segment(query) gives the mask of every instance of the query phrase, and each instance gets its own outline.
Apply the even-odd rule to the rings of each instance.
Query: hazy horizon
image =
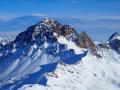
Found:
[[[120,11],[119,13],[120,7],[119,8],[120,1],[118,0],[75,0],[0,0],[1,1],[0,6],[0,32],[2,32],[2,35],[11,35],[13,31],[18,32],[24,31],[30,26],[40,20],[33,19],[32,18],[30,22],[28,19],[24,19],[23,22],[22,26],[21,23],[18,19],[18,22],[16,21],[14,19],[24,17],[22,16],[27,16],[32,15],[38,17],[44,17],[55,18],[60,22],[70,25],[78,31],[78,32],[85,31],[91,36],[93,40],[106,40],[111,34],[115,32],[119,32],[120,26]],[[20,28],[21,30],[16,29],[16,27]],[[8,33],[7,34],[5,33],[4,32],[4,31]],[[15,23],[15,24],[13,23],[14,21]],[[7,25],[6,23],[7,21]],[[17,26],[16,23],[17,22]]]

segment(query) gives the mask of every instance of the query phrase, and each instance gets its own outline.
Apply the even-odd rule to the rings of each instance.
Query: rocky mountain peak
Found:
[[[50,26],[58,24],[58,22],[52,19],[48,18],[44,19],[43,20],[39,22],[39,24],[50,25]]]
[[[109,41],[113,39],[119,39],[120,41],[120,33],[116,32],[114,33],[110,36]]]
[[[120,53],[120,33],[115,33],[112,35],[111,36],[108,41],[109,44],[111,48],[115,50],[119,53]]]
[[[96,51],[96,49],[95,45],[91,39],[85,31],[82,32],[78,34],[77,43],[78,46],[83,48],[87,48],[93,51]]]
[[[54,19],[50,19],[46,18],[48,19],[44,19],[38,23],[32,26],[31,26],[25,31],[21,33],[17,36],[15,41],[13,42],[18,42],[19,40],[18,46],[19,45],[20,45],[28,43],[34,42],[36,41],[42,43],[40,42],[44,43],[46,41],[53,42],[57,42],[57,38],[59,38],[59,36],[63,36],[64,37],[68,40],[72,40],[75,44],[81,48],[91,49],[89,50],[94,51],[96,51],[96,49],[95,45],[91,39],[85,31],[84,31],[79,34],[75,31],[76,30],[68,25],[63,25],[57,21],[53,20]],[[20,43],[22,42],[22,44],[19,44]]]
[[[50,43],[57,42],[58,40],[58,39],[60,36],[72,41],[78,46],[81,48],[85,48],[90,50],[92,51],[96,51],[96,49],[95,45],[91,39],[87,34],[85,31],[84,33],[84,31],[79,34],[76,32],[74,28],[73,28],[68,25],[63,25],[57,21],[53,20],[54,19],[50,19],[46,18],[48,19],[44,19],[36,24],[32,26],[28,27],[26,31],[20,33],[13,42],[11,46],[13,46],[15,43],[16,47],[20,47],[24,45],[28,45],[36,43],[39,44],[44,44],[46,42],[52,42]]]
[[[37,24],[34,25],[29,27],[27,30],[19,34],[16,38],[15,42],[18,41],[24,42],[27,43],[32,42],[39,39],[40,40],[45,41],[49,40],[56,41],[58,36],[63,36],[69,39],[71,38],[75,38],[72,36],[76,34],[77,35],[74,29],[68,25],[63,25],[56,21],[52,19],[47,19],[49,18],[45,19],[44,19]],[[55,35],[56,33],[56,37]]]

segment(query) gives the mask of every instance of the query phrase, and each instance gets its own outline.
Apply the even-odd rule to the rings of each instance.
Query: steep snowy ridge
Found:
[[[0,63],[0,88],[4,90],[15,90],[25,84],[37,84],[46,85],[47,83],[47,79],[44,75],[45,73],[54,71],[60,61],[62,61],[67,64],[70,64],[75,63],[85,56],[86,56],[87,52],[86,49],[80,48],[76,45],[75,41],[77,33],[75,32],[73,28],[72,28],[67,25],[62,25],[56,21],[55,21],[51,19],[44,19],[37,24],[30,27],[25,31],[19,34],[14,41],[10,43],[5,45],[1,50]]]
[[[29,27],[26,31],[22,32],[17,36],[15,40],[11,42],[4,45],[0,50],[0,90],[119,90],[120,88],[120,72],[118,71],[120,68],[120,54],[118,53],[120,44],[119,38],[119,34],[112,35],[108,41],[104,43],[100,43],[96,46],[87,34],[86,32],[81,32],[83,33],[79,34],[73,28],[68,25],[63,25],[58,22],[54,20],[50,19],[47,18],[34,25]],[[116,49],[115,47],[111,45],[116,45],[111,43],[116,43],[116,38],[117,40],[117,44]]]
[[[97,47],[97,53],[101,55],[103,57],[101,58],[96,57],[94,54],[90,53],[92,52],[87,53],[87,56],[86,56],[80,61],[74,64],[68,65],[69,64],[60,63],[57,67],[57,69],[53,72],[46,74],[46,75],[48,79],[47,86],[42,86],[38,84],[33,84],[31,85],[27,84],[22,86],[19,90],[120,90],[120,71],[119,73],[120,65],[120,56],[114,49],[110,47],[108,43],[99,43]]]
[[[112,35],[111,36],[109,39],[109,40],[113,40],[116,39],[120,40],[120,33],[115,33]]]
[[[110,47],[114,49],[115,50],[120,54],[120,33],[114,33],[109,39],[108,44],[109,42]]]

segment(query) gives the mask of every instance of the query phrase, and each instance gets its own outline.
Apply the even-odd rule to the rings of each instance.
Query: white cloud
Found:
[[[0,30],[0,37],[15,37],[21,32],[19,31],[3,31],[1,32]]]
[[[47,16],[45,14],[41,13],[35,13],[31,15],[38,16]]]

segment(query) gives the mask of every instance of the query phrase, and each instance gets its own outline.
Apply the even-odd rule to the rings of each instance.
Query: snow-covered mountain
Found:
[[[120,72],[118,71],[120,67],[119,65],[120,63],[120,56],[116,49],[112,48],[111,42],[114,42],[113,38],[117,36],[116,35],[111,37],[108,42],[102,43],[100,43],[96,46],[87,34],[86,32],[78,33],[76,32],[74,28],[73,28],[68,25],[63,25],[60,23],[54,20],[50,19],[45,19],[34,25],[29,27],[26,31],[20,33],[16,38],[16,39],[11,42],[4,45],[0,50],[0,89],[3,90],[58,90],[107,90],[105,89],[112,90],[119,90],[120,88]],[[118,33],[117,38],[119,35]]]
[[[56,21],[49,19],[44,19],[37,24],[30,27],[25,31],[19,34],[13,42],[7,44],[1,49],[0,64],[0,78],[1,84],[0,82],[1,89],[7,89],[7,90],[11,88],[14,90],[19,87],[23,85],[28,83],[31,84],[35,83],[39,83],[43,85],[46,85],[46,79],[44,75],[47,71],[48,72],[54,71],[57,65],[60,61],[62,61],[66,63],[71,64],[76,62],[86,55],[87,51],[85,49],[81,48],[78,47],[75,43],[77,39],[77,34],[74,29],[70,27],[67,25],[63,25]],[[19,84],[17,85],[13,87],[14,84]]]
[[[89,52],[88,52],[86,56],[81,59],[81,60],[74,64],[68,65],[69,64],[60,63],[58,64],[56,69],[54,72],[48,73],[47,72],[46,76],[48,79],[47,86],[43,86],[38,84],[26,84],[22,86],[19,90],[120,90],[120,71],[119,73],[120,65],[120,57],[119,53],[118,53],[109,45],[109,41],[105,42],[101,42],[96,46],[97,52],[103,58],[99,58],[97,57],[93,54]],[[109,38],[116,38],[116,34],[114,37],[113,36],[114,34]],[[117,34],[117,38],[119,35],[120,34]]]
[[[115,49],[120,55],[120,33],[114,33],[109,39],[109,44],[111,47],[111,48]]]

